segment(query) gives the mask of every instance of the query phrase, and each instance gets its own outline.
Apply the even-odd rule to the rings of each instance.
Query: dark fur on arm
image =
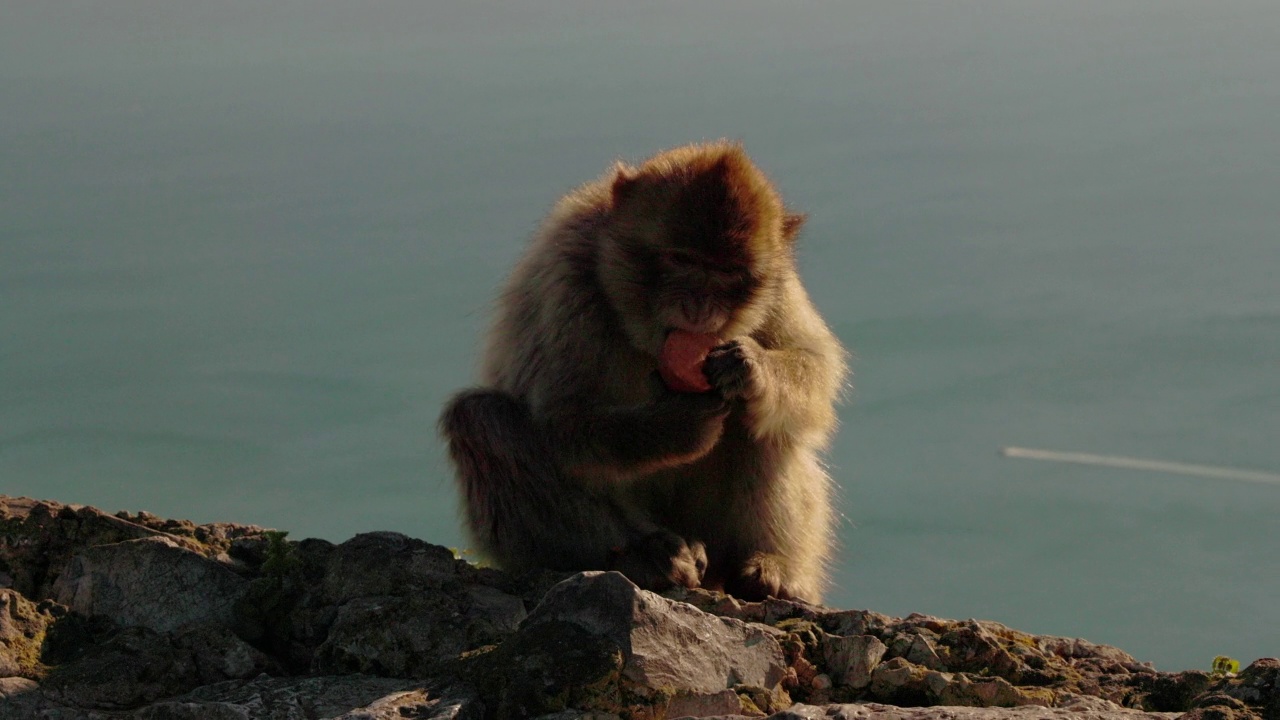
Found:
[[[565,471],[573,476],[586,481],[623,480],[660,469],[685,464],[705,455],[718,441],[730,406],[717,394],[681,395],[671,393],[652,403],[630,407],[594,407],[587,403],[562,402],[543,411],[541,420],[545,435]]]

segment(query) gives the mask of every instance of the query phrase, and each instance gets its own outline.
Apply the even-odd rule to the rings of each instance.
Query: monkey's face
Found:
[[[634,346],[656,356],[668,332],[677,329],[729,339],[747,334],[762,323],[780,274],[781,252],[763,253],[754,248],[765,244],[729,233],[708,236],[701,224],[656,212],[645,215],[647,221],[629,223],[627,232],[610,237],[603,243],[600,276]]]
[[[611,186],[613,207],[608,232],[601,242],[600,278],[634,346],[656,356],[668,332],[677,329],[720,336],[726,340],[748,333],[762,323],[791,252],[784,210],[775,191],[738,145],[721,144],[682,147],[655,157],[637,169],[618,167]]]
[[[682,246],[677,237],[659,244],[635,243],[625,249],[630,266],[628,274],[633,279],[634,303],[650,321],[653,330],[662,335],[674,329],[730,337],[738,326],[743,324],[744,314],[761,299],[770,273],[760,271],[760,265],[747,258],[731,261],[707,256]]]

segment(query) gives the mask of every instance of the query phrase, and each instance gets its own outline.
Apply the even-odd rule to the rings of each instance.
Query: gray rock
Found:
[[[341,717],[352,720],[362,717],[372,720],[390,717],[417,717],[414,712],[425,706],[435,705],[409,680],[374,678],[366,675],[318,676],[314,678],[273,678],[263,675],[248,682],[218,683],[138,710],[133,716],[141,720],[201,720],[205,717],[251,720],[311,720],[320,717]]]
[[[674,718],[695,717],[704,717],[721,714],[741,713],[742,709],[742,703],[737,693],[731,690],[724,690],[717,693],[705,694],[685,694],[674,697],[666,706],[665,711],[668,717]]]
[[[938,655],[935,646],[935,641],[925,634],[916,634],[903,657],[913,663],[934,670],[941,670],[945,668],[945,664]]]
[[[393,693],[377,700],[364,707],[355,709],[338,716],[335,720],[401,720],[405,718],[414,718],[418,720],[455,720],[465,705],[461,701],[429,697],[424,690],[410,690]]]
[[[247,589],[247,581],[221,564],[188,549],[167,537],[150,537],[88,548],[76,555],[62,572],[53,588],[56,600],[81,614],[106,616],[123,626],[138,626],[164,632],[198,624],[233,625],[234,605]]]
[[[329,557],[322,588],[326,600],[337,605],[361,597],[397,595],[413,590],[434,590],[455,576],[458,563],[448,549],[392,532],[362,533],[336,547]]]
[[[870,684],[872,671],[879,665],[887,649],[885,645],[876,637],[867,635],[855,636],[826,636],[822,642],[823,660],[834,683],[856,690],[864,688]]]
[[[87,647],[72,660],[52,668],[42,684],[42,692],[55,702],[74,707],[105,709],[126,709],[182,694],[205,685],[257,676],[271,666],[268,658],[223,628],[197,627],[183,633],[160,633],[135,625],[112,635],[105,641]]]
[[[228,682],[205,687],[184,696],[153,704],[134,713],[132,717],[142,720],[276,720],[312,720],[316,718],[343,718],[347,720],[380,720],[384,718],[435,717],[422,711],[434,706],[438,701],[428,699],[412,682],[356,675],[301,678],[272,678],[263,676],[248,682]]]
[[[768,716],[767,720],[1171,720],[1177,716],[1171,713],[1152,713],[1116,708],[1103,710],[1030,707],[1008,708],[984,708],[941,706],[923,707],[902,707],[872,703],[862,704],[843,704],[820,706],[797,704],[785,710]],[[706,718],[706,720],[747,720],[745,715],[722,715]]]
[[[465,585],[450,575],[441,576],[420,568],[402,571],[401,578],[407,583],[397,588],[388,587],[381,579],[362,585],[349,578],[340,583],[344,591],[336,596],[348,598],[336,608],[336,614],[323,641],[316,650],[312,670],[324,673],[356,672],[395,677],[424,677],[468,650],[487,644],[500,642],[515,631],[527,614],[520,598],[485,585]],[[422,585],[430,577],[436,578],[440,587],[429,588]],[[331,567],[325,581],[327,587],[339,583],[329,578],[335,570]],[[385,595],[361,595],[366,591],[395,592]],[[417,581],[406,579],[405,573],[416,573]]]
[[[1267,720],[1280,720],[1280,658],[1261,658],[1252,663],[1234,677],[1223,678],[1214,689],[1207,691],[1193,703],[1202,708],[1227,706],[1226,700],[1231,699],[1259,708],[1259,714]],[[1239,708],[1235,708],[1237,717],[1243,715]]]
[[[608,640],[624,652],[623,677],[639,686],[710,695],[742,684],[772,690],[779,687],[787,668],[783,653],[773,635],[760,626],[708,615],[685,603],[677,602],[638,588],[619,573],[594,572],[578,574],[552,588],[543,601],[527,619],[521,632],[554,621],[569,623]]]
[[[445,661],[451,660],[467,649],[467,624],[460,621],[465,609],[453,598],[445,594],[435,593],[428,595],[367,597],[354,599],[342,605],[325,641],[317,650],[314,668],[317,672],[332,674],[356,672],[394,677],[423,677]]]
[[[39,684],[34,680],[18,677],[0,677],[0,720],[16,720],[38,717],[43,701],[39,692]]]
[[[556,720],[688,717],[850,718],[884,720],[1153,720],[1189,710],[1185,720],[1280,720],[1280,661],[1263,658],[1236,675],[1159,672],[1120,650],[1075,639],[1030,635],[990,621],[942,619],[918,614],[897,618],[863,610],[837,611],[793,601],[743,602],[713,591],[677,589],[663,596],[641,591],[620,575],[605,573],[512,575],[456,561],[451,551],[394,533],[369,533],[337,546],[317,539],[292,542],[259,528],[221,523],[209,525],[0,496],[0,652],[0,720],[266,718],[547,718]]]

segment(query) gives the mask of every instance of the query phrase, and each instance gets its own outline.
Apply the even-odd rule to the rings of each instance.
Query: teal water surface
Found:
[[[340,541],[361,530],[388,529],[465,547],[434,421],[445,396],[472,381],[478,342],[495,289],[553,199],[618,158],[638,159],[664,146],[725,136],[741,139],[795,207],[811,214],[798,257],[812,295],[855,356],[855,377],[831,457],[844,519],[831,605],[998,620],[1022,629],[1116,644],[1163,669],[1205,668],[1218,653],[1244,660],[1280,653],[1280,486],[1000,457],[1008,445],[1280,472],[1280,5],[1268,2],[703,4],[334,2],[126,2],[0,3],[0,492],[197,519],[247,521]]]

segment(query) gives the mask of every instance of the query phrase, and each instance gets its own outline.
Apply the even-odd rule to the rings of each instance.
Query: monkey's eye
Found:
[[[634,277],[641,287],[650,290],[655,289],[661,285],[667,272],[658,252],[647,248],[639,247],[626,249],[626,256]]]

